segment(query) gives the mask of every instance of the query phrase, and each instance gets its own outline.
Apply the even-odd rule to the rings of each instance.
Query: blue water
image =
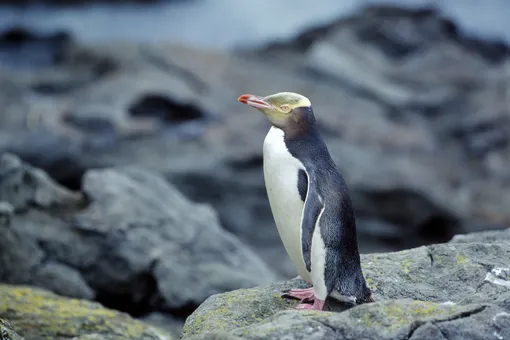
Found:
[[[278,39],[289,38],[307,27],[348,15],[365,4],[382,3],[391,3],[412,7],[428,4],[433,4],[457,23],[464,32],[483,38],[504,40],[510,44],[510,0],[396,0],[392,1],[376,0],[255,0],[186,0],[182,2],[164,2],[154,5],[88,5],[84,7],[29,7],[24,9],[8,7],[0,7],[0,30],[18,24],[49,32],[59,29],[65,29],[84,42],[133,41],[169,41],[210,48],[230,48],[240,46],[254,46]]]

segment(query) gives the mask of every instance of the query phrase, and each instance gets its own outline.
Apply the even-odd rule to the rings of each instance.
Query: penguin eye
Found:
[[[280,108],[283,112],[287,113],[290,112],[290,107],[287,105],[281,105]]]

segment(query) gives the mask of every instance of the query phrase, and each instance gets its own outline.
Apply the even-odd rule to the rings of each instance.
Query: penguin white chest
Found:
[[[288,254],[295,266],[299,275],[306,281],[311,282],[311,275],[307,270],[303,259],[301,239],[301,220],[304,206],[304,202],[301,200],[298,188],[298,176],[299,170],[305,170],[303,164],[288,151],[284,141],[284,132],[280,129],[272,127],[264,139],[263,154],[263,163],[265,184],[272,213],[280,236],[284,246]]]

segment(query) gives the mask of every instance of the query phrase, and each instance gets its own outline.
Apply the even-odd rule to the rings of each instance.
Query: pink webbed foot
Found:
[[[302,302],[309,302],[314,301],[314,290],[312,286],[311,288],[301,289],[292,289],[283,296],[285,296],[297,299],[301,301]]]
[[[298,304],[295,308],[295,309],[300,310],[315,310],[322,311],[324,307],[324,301],[322,301],[316,298],[314,298],[314,302],[313,305],[304,303],[305,304]]]

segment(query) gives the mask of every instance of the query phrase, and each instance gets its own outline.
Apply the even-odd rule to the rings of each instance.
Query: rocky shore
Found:
[[[280,339],[285,336],[291,339],[477,339],[496,337],[502,340],[510,336],[510,229],[496,233],[486,232],[455,237],[450,243],[420,247],[392,253],[362,255],[362,266],[368,282],[374,294],[375,303],[367,304],[348,309],[331,301],[328,312],[306,312],[291,310],[297,301],[280,298],[282,293],[291,288],[307,286],[297,278],[290,281],[216,295],[209,298],[188,318],[182,334],[182,338],[209,339],[218,331],[234,335],[231,339]]]
[[[292,40],[271,44],[261,49],[231,52],[206,50],[171,44],[133,44],[84,45],[65,32],[48,35],[19,28],[0,33],[0,278],[0,320],[0,334],[4,337],[71,339],[161,339],[174,338],[279,339],[284,332],[297,339],[319,339],[321,335],[360,339],[469,339],[510,337],[510,254],[509,241],[510,209],[510,49],[504,44],[463,36],[452,22],[430,9],[411,10],[377,5],[360,11],[351,17],[304,32]],[[300,283],[277,234],[267,200],[262,175],[262,142],[269,125],[264,118],[235,101],[240,93],[270,94],[284,90],[300,92],[311,98],[322,133],[349,185],[356,211],[363,266],[378,301],[341,312],[342,306],[330,306],[335,313],[292,312],[293,301],[279,298],[282,289]]]

